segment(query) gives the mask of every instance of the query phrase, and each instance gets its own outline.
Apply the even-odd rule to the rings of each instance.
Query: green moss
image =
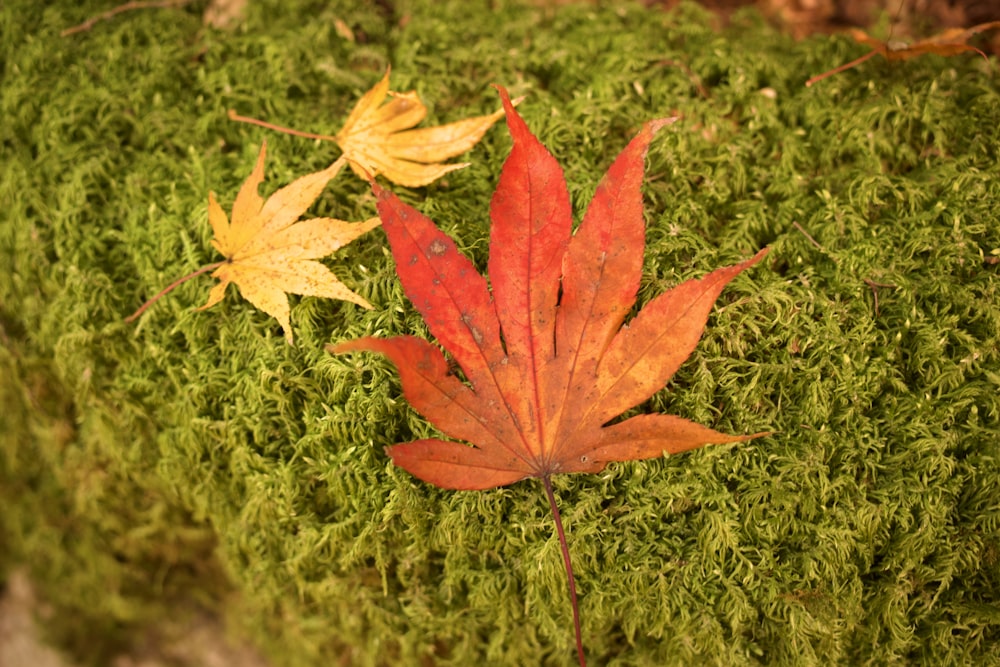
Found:
[[[768,263],[740,277],[726,290],[699,348],[667,388],[637,411],[671,411],[730,432],[775,431],[766,439],[556,480],[577,571],[588,656],[598,665],[1000,664],[1000,276],[999,96],[992,71],[977,57],[927,57],[896,65],[875,60],[806,89],[804,79],[861,54],[847,39],[819,37],[795,44],[744,12],[722,33],[691,4],[665,14],[622,2],[543,9],[515,2],[250,2],[245,23],[228,33],[202,27],[199,7],[126,13],[67,39],[58,32],[108,8],[104,2],[38,4],[21,0],[0,6],[3,79],[0,238],[0,373],[0,568],[25,561],[58,613],[51,634],[96,665],[145,625],[164,622],[194,602],[223,614],[234,629],[256,637],[277,664],[573,664],[572,633],[561,560],[540,486],[530,481],[486,493],[440,492],[391,467],[382,447],[434,432],[402,399],[392,366],[374,356],[330,357],[323,344],[366,334],[427,333],[400,290],[380,231],[369,234],[334,255],[338,275],[377,306],[371,311],[319,299],[293,299],[297,347],[288,347],[274,321],[235,295],[200,313],[211,279],[187,283],[129,327],[121,319],[171,280],[215,259],[204,207],[209,189],[230,203],[267,135],[269,191],[333,160],[336,148],[227,121],[227,107],[304,130],[329,133],[390,62],[395,90],[418,89],[435,124],[497,108],[491,81],[528,96],[519,110],[565,168],[574,205],[581,211],[604,169],[645,119],[681,112],[685,119],[653,142],[646,189],[649,232],[641,299],[770,244]],[[468,156],[473,165],[424,190],[396,190],[438,222],[484,268],[488,250],[488,202],[510,142],[498,127]],[[365,185],[344,175],[322,196],[316,212],[360,220],[374,211]],[[354,42],[336,32],[338,18],[354,32]]]

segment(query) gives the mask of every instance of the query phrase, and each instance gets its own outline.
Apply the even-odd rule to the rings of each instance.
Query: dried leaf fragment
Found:
[[[969,39],[980,32],[1000,28],[1000,21],[992,21],[967,28],[951,28],[925,39],[909,44],[893,42],[884,42],[872,37],[862,30],[852,28],[848,33],[859,43],[872,47],[871,51],[856,59],[810,78],[805,85],[808,87],[824,79],[857,66],[877,55],[881,55],[890,61],[900,61],[927,54],[934,54],[942,56],[951,56],[970,51],[974,51],[988,61],[986,54],[979,49],[967,43]]]
[[[230,29],[245,20],[247,0],[211,0],[204,10],[202,19],[204,24],[220,30]]]

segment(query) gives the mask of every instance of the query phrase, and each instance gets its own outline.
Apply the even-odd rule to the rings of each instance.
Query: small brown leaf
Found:
[[[969,39],[980,32],[1000,28],[1000,21],[993,21],[974,26],[968,29],[952,28],[930,37],[910,44],[902,44],[894,42],[883,42],[858,29],[853,29],[848,32],[858,43],[871,46],[872,50],[863,56],[813,77],[804,84],[808,87],[828,77],[859,65],[878,54],[890,61],[904,60],[927,54],[934,54],[942,56],[951,56],[972,50],[988,60],[986,54],[977,48],[966,43]]]

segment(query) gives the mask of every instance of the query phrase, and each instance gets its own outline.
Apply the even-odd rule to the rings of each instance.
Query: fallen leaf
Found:
[[[951,28],[931,37],[909,44],[897,42],[883,42],[858,29],[847,31],[857,42],[872,47],[872,51],[854,60],[811,78],[805,83],[807,87],[833,75],[855,67],[877,55],[881,55],[890,61],[904,60],[927,54],[934,54],[942,56],[950,56],[969,51],[974,51],[988,61],[986,54],[979,49],[966,43],[970,38],[978,33],[993,29],[1000,28],[1000,21],[993,21],[974,26],[968,29],[958,28]]]
[[[211,290],[208,301],[201,309],[206,309],[221,301],[230,282],[235,283],[244,297],[259,309],[275,317],[281,324],[288,342],[293,343],[289,306],[286,293],[345,300],[370,309],[372,305],[342,284],[326,266],[314,260],[329,254],[380,224],[377,217],[358,223],[329,218],[318,218],[296,222],[340,170],[343,163],[335,163],[325,170],[304,176],[277,191],[264,202],[258,192],[263,176],[266,142],[262,146],[253,171],[238,193],[234,203],[232,224],[216,200],[214,193],[209,193],[209,220],[215,234],[212,244],[227,260],[212,273],[221,282]]]
[[[677,286],[650,302],[626,327],[620,326],[633,305],[641,275],[644,229],[640,188],[645,151],[654,131],[671,120],[650,122],[614,163],[595,196],[577,233],[571,236],[571,209],[561,168],[510,107],[507,121],[515,141],[491,204],[490,287],[450,239],[427,218],[374,183],[378,207],[404,289],[432,333],[456,361],[469,385],[448,371],[448,362],[437,347],[411,336],[382,339],[368,337],[332,346],[333,353],[367,349],[385,354],[398,366],[407,401],[450,437],[475,443],[476,447],[434,439],[398,445],[388,450],[394,461],[421,479],[449,489],[485,489],[558,473],[600,471],[608,461],[658,457],[708,444],[746,440],[748,436],[727,436],[676,417],[642,415],[608,427],[604,424],[662,388],[697,344],[715,299],[729,280],[762,257],[766,250],[743,262]]]
[[[617,158],[598,188],[578,230],[572,235],[572,212],[563,173],[555,159],[533,135],[500,88],[513,145],[491,203],[490,284],[429,219],[374,183],[377,205],[404,290],[434,336],[456,361],[462,377],[451,372],[441,349],[418,337],[364,338],[327,347],[331,352],[372,351],[386,355],[398,369],[406,401],[451,439],[429,438],[387,448],[394,463],[421,479],[443,488],[468,490],[489,489],[534,476],[543,480],[559,532],[573,601],[578,653],[584,664],[572,571],[550,480],[553,474],[600,471],[608,462],[654,458],[715,443],[734,443],[762,435],[727,435],[671,414],[643,414],[609,425],[613,419],[660,390],[696,347],[716,298],[730,279],[765,256],[766,248],[749,259],[679,285],[649,302],[626,326],[622,326],[635,301],[642,270],[644,236],[641,185],[645,152],[655,131],[675,119],[651,121]]]
[[[380,175],[397,184],[412,187],[427,185],[447,173],[465,167],[470,163],[440,164],[444,161],[467,151],[478,142],[489,128],[504,115],[503,109],[488,115],[470,118],[445,125],[418,129],[410,129],[424,119],[428,110],[414,91],[400,93],[389,91],[390,71],[388,67],[382,80],[360,98],[335,138],[355,173],[366,180],[373,175]],[[383,104],[388,94],[391,99]]]
[[[295,136],[336,142],[355,174],[367,181],[380,174],[392,182],[409,187],[422,187],[452,171],[467,167],[470,163],[442,163],[472,148],[503,114],[503,109],[488,115],[469,118],[445,125],[426,128],[410,129],[426,117],[427,109],[414,91],[402,93],[389,91],[389,68],[382,80],[360,98],[337,135],[333,136],[305,132],[240,115],[230,109],[227,116],[232,120],[249,123]],[[385,102],[387,96],[393,98]]]
[[[366,300],[343,285],[325,265],[314,260],[329,254],[380,224],[377,216],[363,222],[348,222],[333,218],[299,219],[346,163],[342,158],[326,169],[304,176],[275,192],[265,202],[258,191],[263,179],[266,146],[263,142],[254,169],[239,191],[234,202],[231,222],[211,191],[208,215],[215,237],[211,244],[227,259],[206,266],[176,281],[148,301],[125,321],[133,321],[151,304],[186,280],[211,270],[220,283],[210,291],[208,302],[199,309],[206,309],[222,301],[228,284],[235,283],[242,295],[256,307],[277,319],[289,344],[294,343],[290,319],[290,309],[286,293],[345,300],[367,308],[373,307]]]

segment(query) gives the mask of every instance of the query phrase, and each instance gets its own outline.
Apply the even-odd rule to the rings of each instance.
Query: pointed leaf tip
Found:
[[[509,111],[513,106],[507,88],[501,85],[495,83],[490,85],[495,89],[496,89],[501,99],[502,104],[505,111]]]
[[[498,93],[500,95],[504,111],[506,112],[516,107],[526,98],[526,95],[521,95],[515,98],[511,99],[508,91],[506,87],[500,84],[492,83],[491,85]]]
[[[751,257],[740,263],[740,271],[750,267],[756,264],[768,254],[770,250],[770,246],[766,246],[761,249]]]
[[[648,129],[652,134],[654,134],[664,127],[672,124],[680,120],[680,116],[674,116],[670,117],[667,117],[651,120],[645,124],[644,129]]]
[[[502,104],[509,130],[514,135],[514,128],[517,127],[524,132],[530,132],[523,120],[515,108],[517,104],[524,98],[520,96],[516,101],[512,101],[507,90],[504,86],[497,84],[492,84],[497,91],[501,99]]]

